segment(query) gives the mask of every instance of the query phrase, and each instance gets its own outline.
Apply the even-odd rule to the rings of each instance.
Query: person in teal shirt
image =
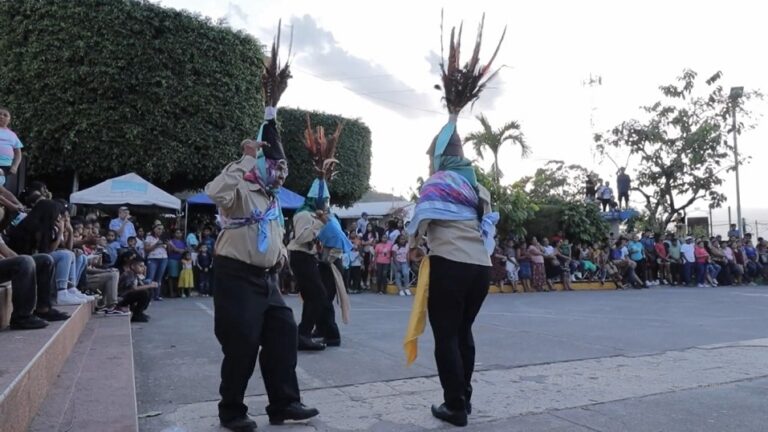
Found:
[[[636,272],[646,287],[647,285],[647,268],[645,256],[645,250],[644,246],[637,235],[627,244],[630,259],[636,263]]]

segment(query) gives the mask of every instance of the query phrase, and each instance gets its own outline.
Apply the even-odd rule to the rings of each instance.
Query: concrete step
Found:
[[[0,432],[21,432],[26,431],[39,407],[43,401],[92,314],[92,303],[82,305],[56,308],[72,315],[67,321],[50,323],[45,329],[21,331],[7,330],[0,332]]]
[[[6,329],[10,323],[10,317],[12,310],[12,293],[11,289],[10,282],[4,284],[0,284],[0,330]]]
[[[107,317],[103,315],[96,315],[90,320],[52,387],[29,428],[29,432],[57,432],[69,431],[88,432],[93,431],[138,432],[138,425],[130,317]]]

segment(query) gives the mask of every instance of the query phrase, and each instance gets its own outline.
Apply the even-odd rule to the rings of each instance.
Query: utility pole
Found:
[[[734,154],[735,164],[737,213],[737,222],[741,225],[739,228],[740,236],[743,236],[744,232],[744,226],[742,217],[740,195],[740,187],[739,164],[740,166],[738,151],[737,137],[738,133],[737,126],[737,120],[736,116],[738,99],[742,97],[744,88],[742,87],[732,87],[730,91],[730,96],[732,112],[732,125]]]

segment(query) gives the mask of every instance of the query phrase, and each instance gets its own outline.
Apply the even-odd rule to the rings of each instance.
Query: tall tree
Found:
[[[699,200],[707,199],[711,207],[719,207],[727,197],[717,188],[724,183],[724,172],[733,168],[734,164],[730,134],[734,132],[732,111],[735,107],[742,122],[735,125],[735,134],[753,126],[744,122],[753,119],[752,113],[745,108],[750,100],[763,97],[758,91],[745,92],[739,99],[731,99],[728,93],[719,82],[723,73],[718,72],[705,80],[706,92],[694,93],[697,83],[697,72],[685,69],[675,84],[660,86],[663,98],[651,105],[642,107],[646,120],[629,120],[602,134],[596,134],[595,139],[597,150],[604,154],[609,148],[620,149],[640,157],[639,165],[643,169],[636,170],[634,178],[635,190],[645,198],[649,224],[658,230],[665,230],[678,212],[683,212]]]
[[[491,151],[494,159],[494,163],[492,169],[493,180],[498,184],[502,175],[498,161],[498,155],[501,147],[508,141],[521,147],[521,155],[524,159],[529,156],[532,151],[526,142],[519,123],[515,121],[510,121],[498,129],[494,130],[483,113],[476,117],[481,124],[482,130],[468,134],[465,138],[465,142],[472,143],[478,157],[483,159],[483,150],[486,148]]]
[[[542,167],[537,169],[533,176],[524,176],[513,184],[526,191],[532,200],[539,203],[566,202],[582,202],[585,195],[585,186],[588,174],[597,179],[597,174],[578,164],[570,164],[566,165],[564,161],[550,160]]]

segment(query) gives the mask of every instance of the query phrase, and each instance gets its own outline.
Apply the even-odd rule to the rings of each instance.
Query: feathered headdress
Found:
[[[503,32],[495,50],[487,64],[481,66],[479,56],[484,26],[484,13],[479,26],[475,46],[469,61],[462,68],[460,60],[463,23],[461,23],[456,38],[454,26],[451,30],[448,61],[446,65],[443,49],[443,21],[441,12],[441,61],[440,65],[444,94],[444,98],[449,114],[458,114],[467,104],[475,102],[489,81],[495,77],[499,70],[490,73],[491,66],[497,55],[506,33],[506,26]]]
[[[479,55],[482,41],[485,14],[481,19],[473,52],[469,61],[461,67],[461,42],[463,23],[460,25],[457,36],[455,26],[451,30],[448,60],[445,60],[443,48],[443,16],[441,12],[441,61],[440,65],[442,82],[443,98],[449,113],[449,120],[443,127],[430,146],[428,152],[433,158],[433,167],[435,171],[447,169],[456,171],[467,177],[472,184],[476,184],[476,180],[470,163],[464,157],[461,140],[456,130],[456,123],[459,113],[467,104],[474,103],[479,97],[489,81],[496,76],[498,70],[491,72],[491,66],[497,55],[506,32],[505,28],[490,60],[484,65],[480,63]],[[441,89],[440,84],[435,87]]]
[[[314,199],[316,208],[322,209],[324,205],[325,200],[330,198],[327,183],[335,177],[339,163],[335,156],[338,142],[344,123],[340,121],[333,135],[326,136],[323,126],[318,126],[313,129],[309,114],[306,115],[307,127],[304,134],[304,144],[309,153],[315,168],[316,177],[309,191],[308,198]]]
[[[288,59],[284,65],[280,65],[279,56],[281,33],[281,19],[278,24],[277,35],[272,44],[270,55],[263,64],[264,68],[262,75],[262,82],[265,105],[269,107],[276,107],[280,98],[286,89],[288,81],[292,76],[290,70],[290,59],[292,47],[293,31],[291,27],[291,38],[289,42]]]
[[[281,171],[283,175],[287,175],[287,167],[286,158],[279,131],[276,123],[277,105],[281,96],[287,88],[288,81],[291,77],[290,68],[290,59],[292,40],[292,31],[288,55],[289,60],[283,65],[280,64],[279,56],[281,33],[281,20],[278,25],[277,35],[273,41],[270,56],[262,63],[263,69],[261,77],[265,107],[264,120],[259,129],[256,141],[267,144],[261,146],[257,155],[257,163],[255,169],[245,175],[246,180],[260,184],[268,189],[276,189],[275,171]]]

